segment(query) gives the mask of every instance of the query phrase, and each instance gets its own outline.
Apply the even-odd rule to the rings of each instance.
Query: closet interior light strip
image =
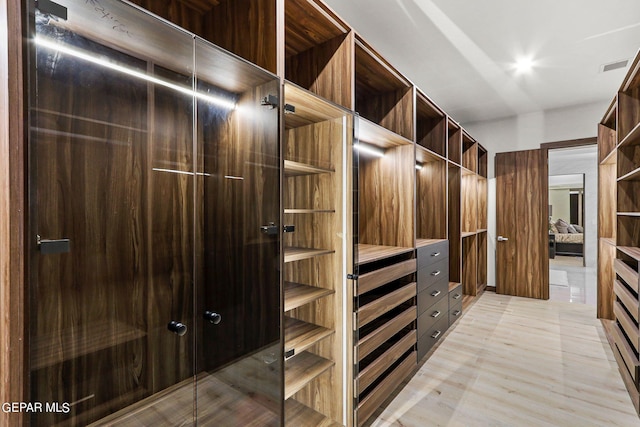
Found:
[[[353,146],[353,147],[362,153],[365,153],[373,155],[379,157],[384,157],[386,152],[382,149],[372,145],[366,144],[362,142],[359,142]]]
[[[178,85],[130,68],[97,56],[91,53],[83,51],[69,45],[57,42],[49,38],[38,35],[34,38],[37,46],[67,54],[72,56],[103,67],[168,88],[187,95],[192,96],[215,105],[231,110],[235,110],[238,106],[234,101],[201,93],[191,88]]]

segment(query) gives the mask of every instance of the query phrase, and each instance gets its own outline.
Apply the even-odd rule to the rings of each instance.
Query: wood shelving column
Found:
[[[284,278],[285,282],[284,308],[285,314],[285,410],[286,424],[296,426],[341,425],[347,413],[345,405],[351,399],[342,392],[350,382],[344,378],[352,374],[344,372],[345,343],[343,305],[352,298],[346,291],[346,274],[342,260],[351,256],[351,230],[345,229],[347,210],[345,190],[352,184],[344,178],[350,175],[353,118],[349,112],[314,95],[302,88],[287,82],[284,89],[286,103],[295,107],[295,113],[285,114],[284,173],[284,224],[295,226],[295,231],[285,234]]]
[[[640,86],[640,52],[633,62],[613,102],[607,111],[598,129],[599,161],[599,205],[598,316],[604,319],[613,318],[613,322],[603,321],[610,326],[612,338],[612,348],[622,377],[636,410],[640,413],[640,326],[640,303],[639,299],[640,283]]]
[[[356,372],[356,390],[355,425],[363,425],[392,392],[416,368],[416,275],[415,242],[415,145],[413,141],[413,86],[361,39],[356,38],[355,55],[355,107],[361,116],[358,121],[357,164],[358,169],[356,190],[358,231],[356,264],[359,277],[355,291],[354,308],[356,314],[354,360]]]

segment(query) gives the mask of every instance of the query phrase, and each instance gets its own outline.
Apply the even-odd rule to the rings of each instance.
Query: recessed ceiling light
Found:
[[[518,73],[525,73],[530,72],[534,65],[534,62],[532,58],[528,57],[522,57],[517,60],[515,64],[515,71]]]

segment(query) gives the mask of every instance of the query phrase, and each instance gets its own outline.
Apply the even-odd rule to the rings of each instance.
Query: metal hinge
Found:
[[[273,95],[268,95],[262,99],[261,104],[262,106],[266,106],[270,108],[270,109],[274,109],[278,107],[279,103],[279,100],[277,96]]]

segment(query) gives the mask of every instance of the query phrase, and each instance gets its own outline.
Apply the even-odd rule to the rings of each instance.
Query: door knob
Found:
[[[208,310],[204,312],[203,317],[207,321],[212,324],[218,324],[220,323],[222,318],[221,315],[215,312]]]
[[[168,330],[178,335],[179,336],[183,336],[186,334],[187,330],[187,326],[184,324],[180,322],[176,321],[170,321],[167,326]]]
[[[509,239],[507,237],[499,236],[497,238],[498,243],[499,242],[508,241]]]

